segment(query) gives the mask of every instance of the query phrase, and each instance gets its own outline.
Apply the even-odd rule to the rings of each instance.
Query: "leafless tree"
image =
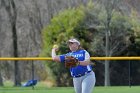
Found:
[[[17,16],[17,12],[15,11],[17,11],[16,7],[15,2],[14,0],[10,0],[7,2],[4,0],[2,0],[3,3],[7,12],[10,19],[11,26],[12,30],[12,35],[13,39],[12,37],[13,41],[13,53],[14,57],[18,57],[18,47],[17,40],[18,38],[17,37],[16,22]],[[17,60],[16,59],[14,63],[15,67],[15,79],[14,86],[21,86],[21,81],[20,77],[19,64]]]

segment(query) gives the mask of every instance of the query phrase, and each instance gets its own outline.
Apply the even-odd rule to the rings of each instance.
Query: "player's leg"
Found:
[[[73,82],[75,91],[77,93],[81,93],[82,87],[82,78],[80,77],[78,78],[73,78]]]
[[[82,93],[92,93],[93,89],[95,85],[95,83],[96,81],[94,72],[89,72],[91,73],[87,73],[89,74],[85,76],[82,82]]]

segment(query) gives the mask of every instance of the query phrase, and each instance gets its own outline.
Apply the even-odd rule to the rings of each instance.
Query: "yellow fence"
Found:
[[[0,58],[1,62],[3,60],[38,60],[42,61],[45,60],[50,61],[53,59],[50,57],[2,57]],[[91,57],[91,60],[140,60],[140,57]]]

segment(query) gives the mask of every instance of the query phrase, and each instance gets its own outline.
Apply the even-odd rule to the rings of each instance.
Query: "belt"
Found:
[[[76,78],[81,77],[87,74],[88,73],[92,72],[90,71],[88,71],[82,74],[79,74],[75,76],[72,77]]]

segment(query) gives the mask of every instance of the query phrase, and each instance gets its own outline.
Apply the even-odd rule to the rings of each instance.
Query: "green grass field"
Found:
[[[26,88],[18,87],[1,87],[0,89],[0,93],[74,93],[74,91],[72,87],[55,87],[51,88],[39,87],[35,87],[35,88],[33,91],[31,87]],[[95,89],[93,93],[138,93],[140,92],[140,88],[139,86],[135,87],[137,86],[132,86],[131,88],[127,87],[123,87],[124,86],[120,87],[95,87]]]
[[[14,87],[10,85],[6,86],[6,84],[4,87],[0,87],[0,93],[75,93],[73,87],[58,87],[46,88],[48,87],[42,84],[38,84],[38,85],[34,87],[34,89],[31,88],[33,87]],[[96,86],[94,89],[94,92],[92,93],[139,93],[140,91],[140,86],[132,86],[131,88],[127,86],[121,86],[105,87],[100,87]]]

